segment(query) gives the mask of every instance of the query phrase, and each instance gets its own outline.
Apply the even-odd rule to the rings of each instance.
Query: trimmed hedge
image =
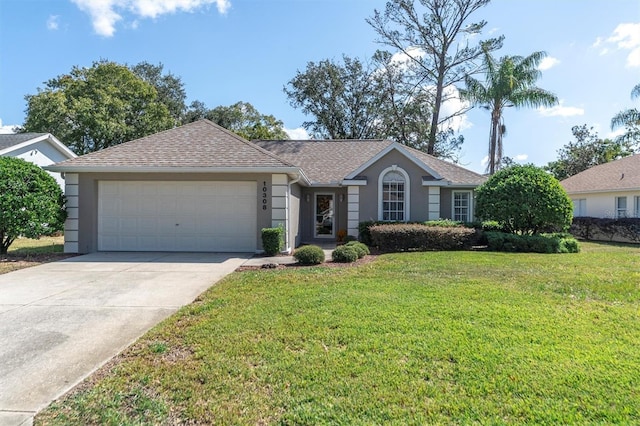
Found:
[[[295,260],[299,263],[303,265],[314,265],[322,263],[325,261],[325,257],[324,252],[319,246],[313,245],[307,245],[299,248],[294,252],[293,256]]]
[[[362,258],[365,256],[370,254],[370,251],[368,247],[364,244],[360,242],[354,241],[352,241],[347,243],[343,246],[351,247],[355,250],[358,256],[358,258]]]
[[[439,250],[460,250],[469,249],[478,241],[480,232],[476,229],[463,227],[447,227],[427,226],[423,224],[386,224],[384,225],[376,225],[369,227],[373,246],[377,247],[384,252],[418,251]]]
[[[632,242],[636,243],[640,242],[640,218],[623,218],[615,219],[588,217],[575,217],[570,228],[571,234],[579,238],[587,240],[598,240],[617,241]]]
[[[353,246],[341,245],[336,248],[332,253],[332,258],[334,262],[345,263],[350,263],[354,262],[359,258],[358,253]]]
[[[520,252],[543,253],[575,253],[579,252],[579,246],[578,242],[573,236],[566,234],[547,234],[525,235],[497,232],[487,232],[485,235],[488,245],[489,250],[505,252]]]
[[[273,256],[277,254],[281,251],[283,247],[283,243],[284,231],[280,226],[276,228],[263,228],[261,231],[263,249],[266,255]]]

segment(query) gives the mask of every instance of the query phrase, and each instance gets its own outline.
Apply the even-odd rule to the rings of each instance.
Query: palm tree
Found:
[[[640,111],[636,108],[631,108],[620,112],[613,117],[611,121],[611,126],[612,130],[620,127],[624,127],[628,130],[618,138],[621,140],[631,144],[640,142]],[[631,95],[631,99],[640,98],[640,83],[633,88]]]
[[[490,111],[491,115],[491,122],[487,171],[492,174],[501,167],[503,148],[503,138],[506,133],[506,128],[503,117],[503,112],[506,107],[531,107],[552,106],[558,103],[557,96],[534,85],[541,75],[538,65],[546,56],[546,52],[535,52],[527,57],[517,56],[505,56],[497,60],[492,56],[489,51],[485,51],[483,57],[484,83],[470,76],[465,79],[466,88],[460,91],[462,99],[468,100],[474,104]]]

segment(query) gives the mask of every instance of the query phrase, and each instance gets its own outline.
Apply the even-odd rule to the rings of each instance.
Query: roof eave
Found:
[[[85,166],[79,166],[58,164],[42,167],[46,170],[54,172],[75,173],[234,173],[286,173],[288,174],[301,175],[307,182],[308,180],[300,168],[291,166],[277,167],[195,167],[183,166],[179,167],[161,166],[97,166],[93,165]]]

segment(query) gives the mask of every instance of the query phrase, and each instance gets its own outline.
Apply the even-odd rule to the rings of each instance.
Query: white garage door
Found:
[[[127,181],[99,181],[98,231],[98,249],[102,251],[185,251],[252,252],[256,250],[257,219],[257,182],[211,182]]]

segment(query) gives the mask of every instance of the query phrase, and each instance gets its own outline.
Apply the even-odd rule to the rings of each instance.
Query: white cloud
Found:
[[[422,48],[417,46],[413,46],[406,49],[406,53],[404,52],[398,52],[392,55],[391,60],[390,58],[390,63],[394,65],[407,65],[414,59],[418,59],[425,56],[426,52]]]
[[[0,120],[0,134],[11,134],[15,133],[13,130],[13,128],[17,127],[19,125],[3,125],[1,118]]]
[[[513,158],[515,161],[522,162],[526,161],[528,158],[528,154],[519,154],[513,157]]]
[[[626,129],[624,128],[620,128],[608,133],[605,137],[605,138],[610,139],[614,139],[626,133]]]
[[[629,51],[627,58],[627,67],[631,68],[640,67],[640,22],[636,23],[623,23],[618,25],[614,30],[611,36],[605,39],[598,37],[592,46],[595,48],[601,48],[600,55],[606,55],[611,51],[611,47],[615,47],[619,50],[625,50]]]
[[[443,97],[444,101],[442,104],[440,111],[440,117],[446,117],[457,113],[462,110],[468,109],[470,106],[469,102],[463,101],[460,98],[458,89],[455,86],[451,85],[446,87],[443,92]],[[465,114],[461,114],[453,117],[446,121],[440,124],[440,127],[443,131],[451,127],[456,133],[469,128],[472,126]]]
[[[560,100],[558,105],[550,108],[544,107],[538,108],[538,111],[541,115],[549,117],[556,116],[565,117],[580,116],[584,115],[585,112],[583,108],[576,107],[564,106],[564,100]]]
[[[161,15],[179,12],[191,12],[197,9],[214,3],[219,13],[226,14],[231,6],[230,0],[72,0],[81,10],[89,14],[91,18],[94,30],[97,34],[105,37],[109,37],[113,36],[116,30],[115,25],[123,19],[121,13],[125,12],[129,12],[138,17],[145,18],[155,18]]]
[[[549,69],[560,63],[560,60],[556,58],[552,57],[545,57],[541,62],[539,65],[538,69],[542,71],[548,70]]]
[[[489,162],[489,156],[485,156],[485,158],[484,156],[480,162],[480,165],[485,169]]]
[[[284,128],[286,129],[284,129],[290,139],[295,140],[306,140],[310,139],[310,135],[308,134],[307,130],[301,127],[297,127],[299,128],[291,129]]]
[[[51,15],[47,20],[46,24],[46,28],[49,30],[58,30],[59,26],[59,15]]]

